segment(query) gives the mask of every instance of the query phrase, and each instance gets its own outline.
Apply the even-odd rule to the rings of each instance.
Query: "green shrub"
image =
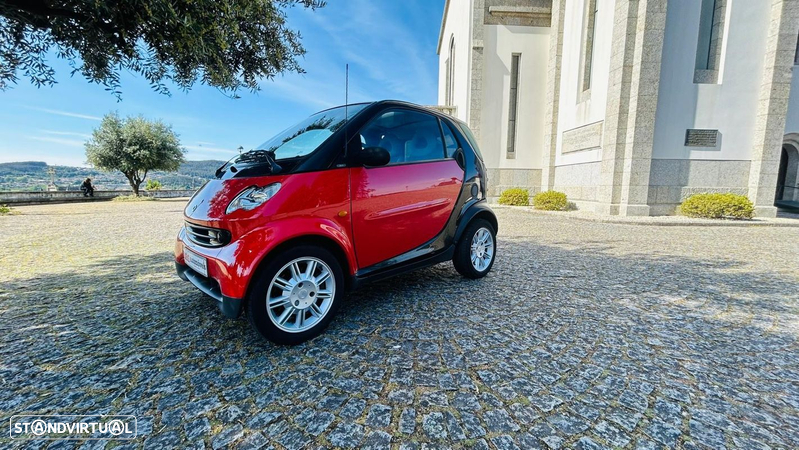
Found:
[[[569,209],[569,203],[566,194],[558,191],[546,191],[536,194],[533,198],[533,205],[535,209],[553,211],[563,211]]]
[[[502,192],[499,199],[499,204],[503,205],[522,206],[529,206],[529,193],[527,189],[519,188],[511,188]]]
[[[14,210],[10,207],[6,205],[0,205],[0,215],[2,215],[11,214],[13,211]]]
[[[161,190],[162,188],[162,184],[159,180],[149,179],[146,184],[145,189],[149,191],[156,190]]]
[[[746,196],[729,193],[704,193],[693,195],[686,199],[679,207],[681,214],[690,217],[710,218],[745,219],[751,219],[754,214],[754,208],[752,203]]]
[[[152,201],[156,200],[155,198],[146,196],[137,196],[132,194],[130,195],[126,195],[114,197],[111,201],[120,202],[129,202],[148,201]]]

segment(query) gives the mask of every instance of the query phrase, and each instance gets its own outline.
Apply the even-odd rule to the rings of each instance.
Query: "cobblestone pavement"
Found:
[[[0,217],[0,384],[0,410],[4,419],[17,413],[136,414],[141,438],[134,442],[108,444],[108,448],[371,448],[415,449],[452,448],[495,449],[568,448],[799,448],[799,282],[799,228],[657,227],[591,223],[501,208],[498,261],[486,279],[467,282],[448,263],[393,279],[352,294],[325,335],[298,347],[278,347],[259,339],[244,320],[223,320],[212,301],[174,275],[171,257],[174,236],[181,223],[181,201],[22,207],[21,215]],[[99,448],[105,441],[30,443],[41,448]],[[24,446],[6,439],[0,446]]]

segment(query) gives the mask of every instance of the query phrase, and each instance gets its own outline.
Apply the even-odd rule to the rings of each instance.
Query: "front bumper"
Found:
[[[240,315],[248,278],[239,275],[250,275],[236,269],[234,258],[229,255],[221,255],[221,249],[210,249],[190,244],[187,240],[185,228],[181,228],[176,241],[175,250],[175,265],[178,276],[182,279],[189,282],[204,293],[217,300],[219,308],[226,317],[235,318]],[[195,271],[185,264],[184,255],[184,248],[188,248],[196,254],[206,258],[208,263],[208,275],[204,276]]]
[[[232,318],[236,318],[241,314],[242,298],[229,297],[222,294],[218,283],[211,278],[204,277],[189,267],[176,261],[175,265],[178,276],[182,279],[191,283],[201,291],[216,300],[217,300],[219,309],[226,317]]]

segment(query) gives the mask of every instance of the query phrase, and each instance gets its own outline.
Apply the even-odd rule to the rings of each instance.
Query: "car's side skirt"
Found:
[[[433,265],[453,259],[455,248],[455,244],[448,247],[435,253],[429,253],[423,256],[377,270],[361,270],[351,277],[350,287],[354,290],[359,288],[366,284],[374,282]],[[419,248],[426,247],[426,245]]]

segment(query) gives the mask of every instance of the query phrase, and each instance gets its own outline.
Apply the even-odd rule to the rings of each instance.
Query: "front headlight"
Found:
[[[240,193],[231,201],[226,210],[226,215],[240,209],[247,210],[251,210],[260,206],[276,194],[281,187],[281,183],[274,183],[269,185],[261,187],[256,186],[252,186],[245,189]]]

